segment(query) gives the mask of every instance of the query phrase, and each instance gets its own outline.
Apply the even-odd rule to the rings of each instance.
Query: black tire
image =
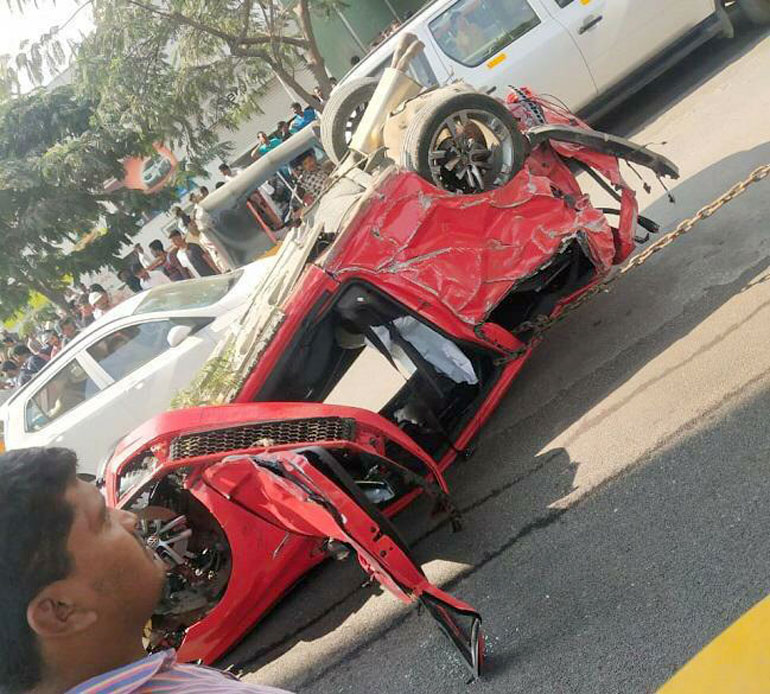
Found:
[[[335,88],[324,108],[321,120],[321,137],[323,148],[331,160],[337,165],[348,152],[350,139],[378,84],[378,78],[368,78],[353,79]]]
[[[742,12],[753,24],[762,25],[770,24],[770,0],[738,0],[738,7]]]
[[[513,116],[503,104],[492,97],[474,92],[445,95],[438,94],[422,109],[415,116],[405,133],[401,154],[401,164],[407,169],[415,172],[440,189],[455,193],[474,194],[500,187],[509,182],[522,168],[528,152],[528,145]],[[489,117],[499,126],[500,134],[508,141],[509,151],[506,156],[500,147],[495,151],[487,141],[484,133],[471,117],[471,139],[483,139],[490,154],[483,162],[488,171],[483,175],[483,180],[476,179],[478,185],[468,184],[443,167],[431,167],[431,149],[435,139],[443,132],[449,133],[446,120],[463,110],[482,118]]]

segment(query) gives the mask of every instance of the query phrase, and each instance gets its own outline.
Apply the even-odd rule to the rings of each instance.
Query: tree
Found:
[[[40,90],[0,102],[0,318],[7,318],[25,306],[32,292],[38,292],[60,306],[65,306],[63,293],[67,276],[75,277],[108,265],[115,266],[120,258],[121,249],[140,228],[142,214],[161,204],[170,202],[172,193],[150,196],[124,188],[108,193],[104,183],[112,178],[122,179],[124,173],[122,160],[129,156],[152,151],[152,139],[144,139],[133,132],[105,130],[94,126],[93,104],[69,86],[47,91]],[[81,236],[100,226],[108,230],[79,252],[69,252]]]
[[[169,145],[182,145],[190,157],[201,163],[200,152],[212,153],[222,129],[233,129],[247,116],[259,111],[259,100],[268,81],[277,76],[304,101],[318,107],[320,102],[297,80],[297,71],[308,67],[324,95],[332,89],[316,40],[310,15],[323,15],[346,3],[342,0],[83,0],[92,7],[95,29],[77,50],[76,66],[80,88],[96,103],[96,114],[103,126],[162,134]],[[65,54],[53,30],[25,50],[16,67],[25,71],[31,80],[39,80],[45,65],[56,65]],[[13,77],[11,69],[5,82]]]

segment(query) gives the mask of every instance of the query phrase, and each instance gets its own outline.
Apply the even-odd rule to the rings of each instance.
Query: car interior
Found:
[[[472,345],[460,344],[437,331],[373,288],[357,282],[345,287],[330,306],[328,294],[322,297],[266,382],[253,399],[257,401],[290,401],[321,402],[372,409],[400,427],[434,457],[439,457],[450,447],[455,436],[481,403],[497,372],[492,353]],[[360,393],[359,365],[367,371],[372,391],[378,393],[377,407],[373,407],[371,393]]]

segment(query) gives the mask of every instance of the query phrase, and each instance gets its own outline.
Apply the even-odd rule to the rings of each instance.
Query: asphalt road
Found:
[[[770,485],[766,412],[770,412],[770,182],[766,180],[554,329],[536,353],[486,429],[475,457],[453,468],[447,478],[465,515],[466,529],[454,536],[444,524],[434,528],[421,505],[397,520],[430,578],[482,611],[488,643],[488,671],[483,679],[468,685],[463,669],[432,622],[374,588],[361,586],[363,575],[352,562],[325,565],[309,577],[228,659],[243,669],[245,679],[315,694],[343,692],[651,692],[734,619],[770,591]],[[639,196],[644,213],[670,228],[761,164],[770,162],[770,34],[742,26],[737,39],[707,45],[606,118],[599,127],[650,144],[677,162],[682,170],[672,206],[658,187]]]

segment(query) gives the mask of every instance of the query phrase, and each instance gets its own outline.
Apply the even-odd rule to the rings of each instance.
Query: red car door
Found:
[[[363,568],[400,599],[408,603],[419,601],[436,620],[455,646],[474,675],[479,676],[483,660],[484,642],[480,629],[481,617],[474,608],[433,586],[415,563],[391,522],[379,512],[331,453],[322,448],[308,448],[300,450],[261,454],[232,456],[206,469],[204,476],[206,483],[230,500],[271,523],[298,535],[332,539],[354,548]]]

